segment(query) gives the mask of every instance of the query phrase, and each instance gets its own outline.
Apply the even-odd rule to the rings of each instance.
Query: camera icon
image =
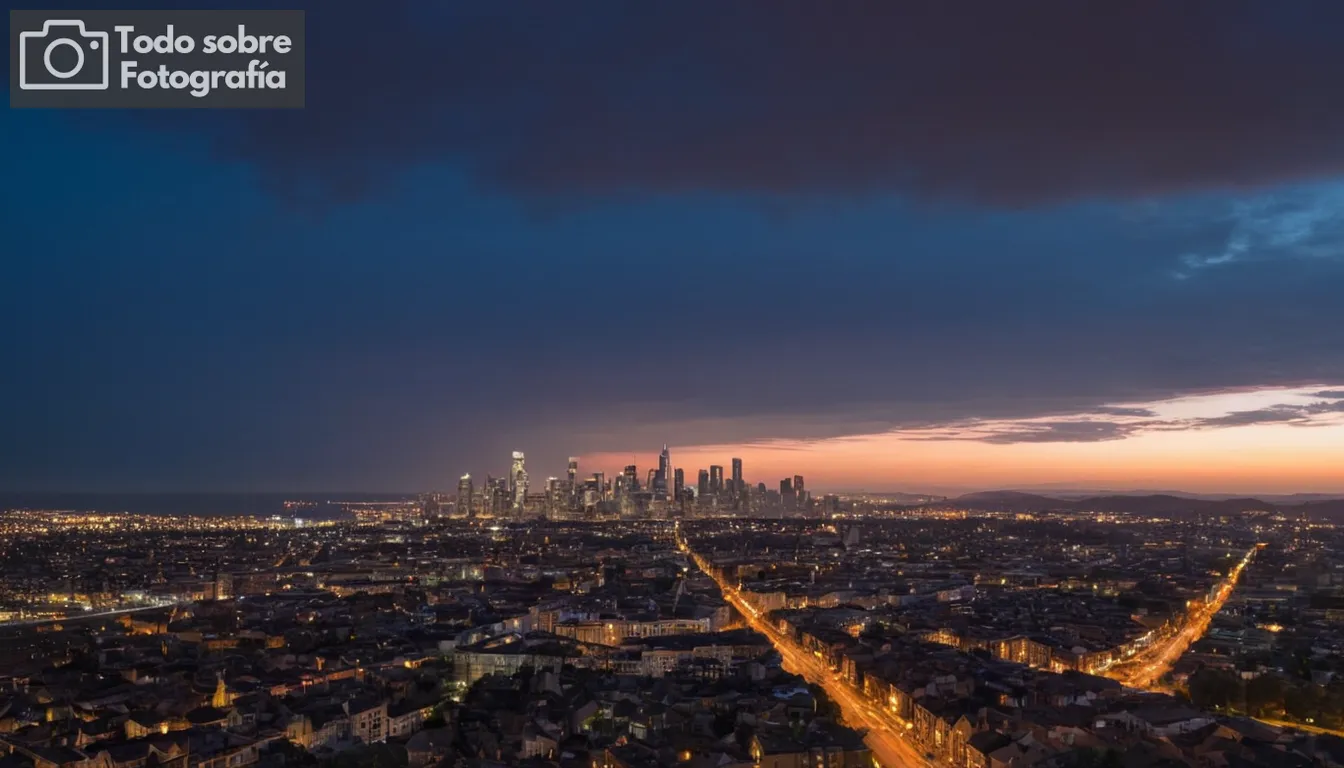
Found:
[[[109,36],[107,32],[87,31],[82,20],[46,20],[41,31],[23,31],[19,37],[19,87],[23,90],[107,90],[109,86]]]

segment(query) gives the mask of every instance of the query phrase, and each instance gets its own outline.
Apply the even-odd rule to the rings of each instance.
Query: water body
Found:
[[[259,494],[237,493],[86,493],[70,492],[0,493],[0,511],[19,510],[62,510],[155,515],[240,516],[268,517],[274,515],[320,520],[345,518],[349,516],[338,502],[384,502],[414,499],[414,495],[402,493],[273,493]],[[305,506],[286,508],[286,502],[304,502]]]

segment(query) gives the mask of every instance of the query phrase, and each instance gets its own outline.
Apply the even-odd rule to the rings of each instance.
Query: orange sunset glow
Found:
[[[893,490],[931,492],[994,488],[1047,487],[1128,490],[1176,489],[1197,492],[1247,493],[1344,492],[1344,396],[1318,386],[1209,394],[1157,402],[1117,404],[1099,412],[1010,421],[970,421],[940,426],[817,440],[764,441],[732,445],[672,446],[673,463],[682,467],[727,466],[732,456],[744,459],[748,481],[775,485],[779,478],[803,473],[810,487],[819,490]],[[585,456],[585,460],[613,473],[630,461],[630,453]],[[639,464],[647,465],[653,456],[640,453]]]

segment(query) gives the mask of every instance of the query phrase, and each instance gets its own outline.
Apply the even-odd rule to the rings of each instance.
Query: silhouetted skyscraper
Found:
[[[668,499],[672,477],[672,471],[668,446],[664,444],[659,460],[659,466],[654,478],[652,491],[655,498]]]
[[[577,478],[579,461],[578,457],[570,457],[568,463],[568,470],[567,475],[570,489],[574,489],[577,485]]]
[[[698,474],[697,493],[698,497],[703,499],[708,496],[710,484],[709,470],[701,469]]]
[[[672,496],[673,500],[679,501],[683,498],[685,477],[683,469],[677,468],[674,472],[674,482]]]
[[[710,470],[710,485],[709,489],[711,494],[717,494],[723,491],[723,467],[719,465],[711,465]]]
[[[740,495],[745,489],[743,473],[743,462],[741,458],[732,458],[731,463],[731,469],[732,475],[731,480],[732,484],[731,488],[733,493]]]
[[[780,480],[780,493],[782,505],[785,510],[792,510],[796,508],[796,494],[794,489],[792,480],[788,478]]]

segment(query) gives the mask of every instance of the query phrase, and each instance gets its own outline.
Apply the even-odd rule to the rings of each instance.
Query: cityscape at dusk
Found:
[[[1344,2],[1246,0],[916,3],[341,0],[286,6],[153,0],[135,7],[53,0],[9,12],[9,107],[0,114],[0,768],[1344,768],[1344,45]]]

